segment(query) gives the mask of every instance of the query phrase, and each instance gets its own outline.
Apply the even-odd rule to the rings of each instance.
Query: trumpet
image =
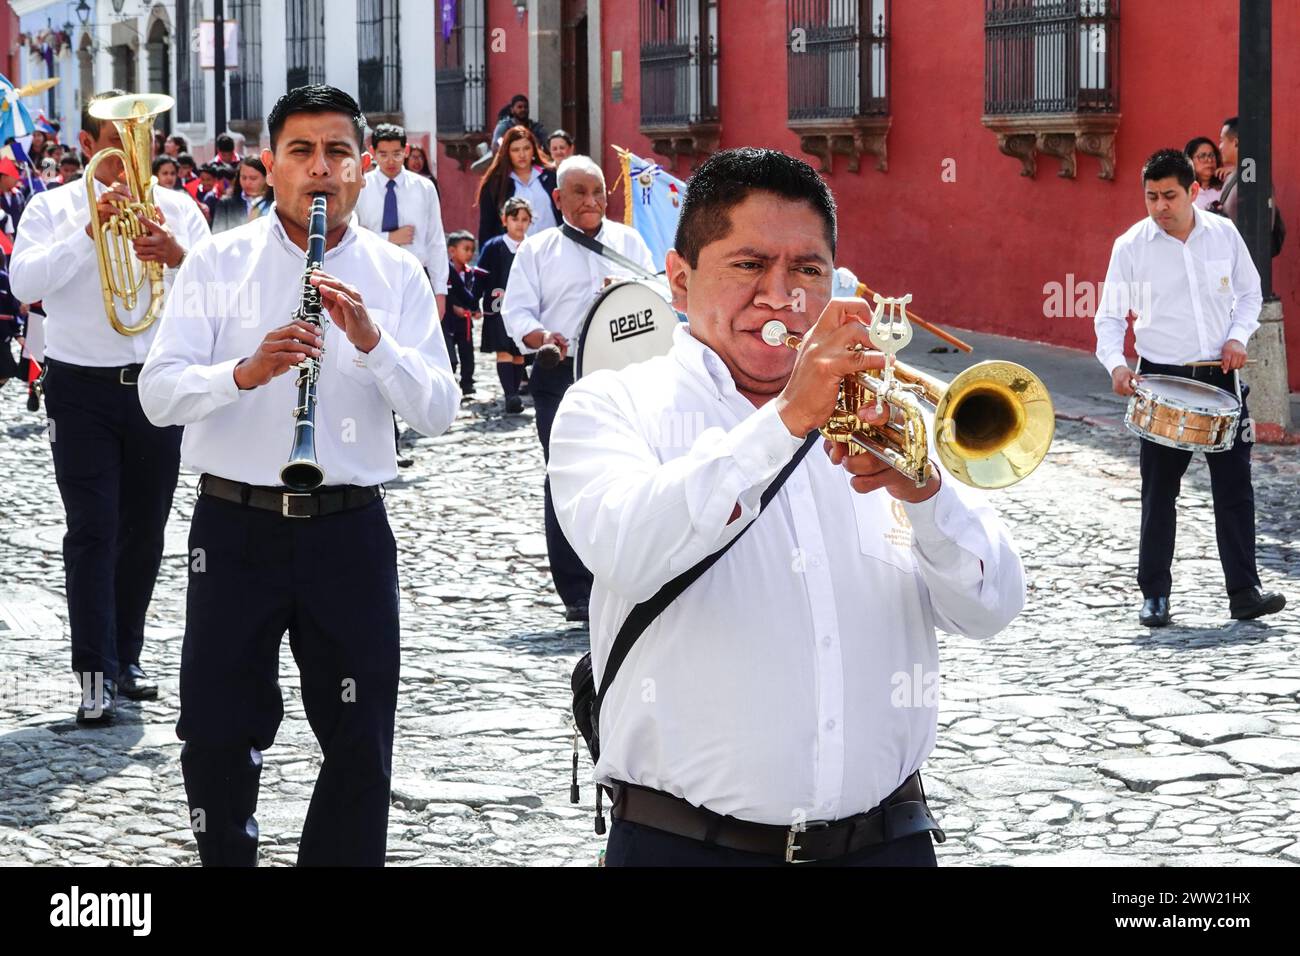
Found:
[[[136,215],[157,222],[160,215],[153,201],[152,151],[154,118],[174,106],[174,98],[161,94],[128,94],[108,98],[91,104],[88,113],[98,121],[112,121],[120,134],[122,149],[101,149],[89,163],[84,175],[105,308],[110,325],[121,335],[131,336],[146,331],[161,315],[165,294],[163,265],[158,262],[138,263],[131,243],[146,234]],[[120,157],[124,167],[131,200],[106,221],[101,221],[97,205],[95,171],[100,163],[111,157]],[[149,305],[143,318],[135,325],[125,325],[117,316],[117,300],[127,312],[135,308],[143,285],[149,283]]]
[[[871,454],[913,480],[921,488],[934,474],[926,416],[931,415],[935,424],[934,452],[949,474],[971,487],[991,489],[1009,486],[1028,476],[1046,456],[1054,433],[1054,411],[1051,398],[1041,379],[1025,367],[1008,361],[986,361],[975,364],[947,383],[903,363],[892,360],[892,375],[882,375],[880,370],[860,371],[843,379],[832,417],[819,430],[829,439],[846,444],[851,454]],[[802,340],[775,318],[764,325],[761,335],[770,346],[799,349]],[[889,410],[888,419],[876,427],[858,418],[857,410],[871,403]]]

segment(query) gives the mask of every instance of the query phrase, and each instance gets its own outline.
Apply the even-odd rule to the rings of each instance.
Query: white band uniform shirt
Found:
[[[1134,326],[1137,354],[1151,362],[1173,365],[1220,358],[1224,344],[1233,338],[1245,345],[1258,326],[1262,301],[1260,277],[1242,237],[1231,220],[1193,207],[1194,225],[1185,242],[1178,241],[1149,217],[1138,222],[1115,241],[1095,322],[1098,360],[1110,372],[1127,364],[1123,350],[1127,313],[1131,309],[1137,317]]]
[[[436,295],[446,295],[449,265],[439,196],[432,180],[403,168],[392,181],[396,183],[398,220],[401,227],[415,226],[412,244],[402,247],[416,256],[428,273]],[[361,226],[387,239],[387,234],[382,231],[384,205],[389,179],[379,168],[366,173],[364,187],[358,197],[355,213]]]
[[[143,363],[159,325],[129,337],[114,331],[107,318],[97,263],[95,242],[84,230],[90,219],[85,183],[79,181],[68,186],[32,195],[20,223],[10,264],[11,291],[20,302],[42,301],[45,312],[45,356],[70,364],[91,367],[116,367]],[[164,216],[165,224],[187,255],[211,233],[202,212],[185,192],[155,188],[154,201]],[[149,283],[142,284],[135,309],[125,310],[120,299],[114,300],[118,318],[124,325],[137,325],[149,307]],[[179,270],[164,267],[164,284],[170,289]],[[102,196],[109,188],[96,181],[97,194]]]
[[[535,351],[524,344],[523,337],[534,331],[547,330],[560,333],[570,342],[569,355],[576,346],[586,314],[601,291],[607,276],[634,276],[629,270],[591,251],[569,238],[557,227],[526,237],[517,250],[502,303],[502,315],[507,331],[525,353]],[[656,272],[650,250],[639,233],[624,224],[605,219],[595,239],[612,250],[643,266],[648,275]]]
[[[848,471],[832,464],[820,446],[812,448],[759,519],[760,495],[800,447],[770,402],[757,409],[738,392],[722,359],[681,326],[670,355],[585,377],[568,390],[554,424],[548,473],[557,516],[568,539],[595,579],[591,603],[592,662],[598,687],[615,635],[632,608],[756,521],[745,537],[661,614],[635,644],[603,702],[598,779],[646,786],[746,821],[776,825],[844,818],[874,808],[924,763],[936,735],[938,657],[934,627],[983,639],[999,632],[1024,606],[1023,568],[1007,531],[984,497],[945,475],[938,493],[921,504],[902,503],[881,490],[865,496],[852,490]]]
[[[155,424],[184,424],[182,460],[189,469],[255,485],[277,486],[292,443],[297,372],[294,368],[259,387],[240,391],[234,380],[235,365],[254,354],[267,333],[288,323],[299,305],[306,252],[290,241],[274,209],[266,217],[216,236],[186,258],[138,383],[144,411]],[[358,289],[371,321],[380,328],[380,341],[369,354],[360,353],[333,321],[327,327],[318,388],[315,442],[326,485],[371,485],[393,479],[397,473],[391,410],[424,435],[435,436],[447,430],[459,407],[460,393],[452,374],[431,288],[416,257],[369,231],[349,226],[338,244],[325,252],[323,270]]]

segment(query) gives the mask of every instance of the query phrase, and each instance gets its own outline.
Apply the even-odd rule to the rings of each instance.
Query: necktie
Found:
[[[399,228],[396,192],[396,182],[393,178],[387,181],[387,191],[385,196],[381,231],[390,232]]]

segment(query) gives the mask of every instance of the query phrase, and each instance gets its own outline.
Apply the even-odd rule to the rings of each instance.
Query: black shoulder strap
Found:
[[[564,236],[593,252],[631,271],[636,275],[651,278],[652,274],[643,266],[624,256],[572,226],[566,222],[562,222],[559,228]]]
[[[775,478],[761,496],[759,514],[743,529],[724,546],[665,584],[654,596],[636,605],[625,620],[614,640],[602,677],[593,712],[598,716],[605,695],[632,647],[649,625],[679,596],[722,557],[754,524],[820,436],[815,430],[808,436],[792,458]]]

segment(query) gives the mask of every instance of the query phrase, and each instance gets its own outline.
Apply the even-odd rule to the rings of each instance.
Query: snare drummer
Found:
[[[1097,357],[1111,373],[1114,392],[1131,396],[1140,375],[1128,368],[1123,349],[1127,313],[1134,312],[1138,372],[1194,378],[1234,393],[1247,356],[1246,343],[1259,324],[1261,281],[1243,239],[1231,221],[1194,207],[1198,186],[1192,164],[1181,151],[1166,148],[1152,155],[1143,166],[1142,179],[1148,215],[1115,241],[1096,320]],[[1282,593],[1262,593],[1256,566],[1254,496],[1250,470],[1250,442],[1239,433],[1230,450],[1207,454],[1219,551],[1232,618],[1249,619],[1280,611],[1286,603]],[[1170,623],[1171,566],[1175,545],[1176,497],[1192,452],[1141,440],[1142,508],[1138,580],[1144,599],[1139,622],[1156,628]],[[1218,367],[1189,369],[1188,362],[1217,359]],[[1244,401],[1250,387],[1242,385],[1241,422],[1249,417]]]
[[[500,312],[510,335],[528,353],[553,345],[559,349],[560,363],[547,369],[540,358],[534,363],[530,383],[539,438],[548,460],[551,426],[563,395],[574,380],[574,362],[570,347],[576,344],[584,317],[610,275],[627,276],[633,273],[566,237],[556,226],[527,237],[518,247]],[[655,273],[651,252],[639,234],[631,228],[604,218],[607,199],[602,169],[588,156],[574,155],[560,164],[554,198],[565,222],[619,254],[643,266],[647,273]],[[545,527],[552,578],[566,609],[566,621],[587,621],[592,577],[565,538],[556,520],[548,479],[544,491]]]

